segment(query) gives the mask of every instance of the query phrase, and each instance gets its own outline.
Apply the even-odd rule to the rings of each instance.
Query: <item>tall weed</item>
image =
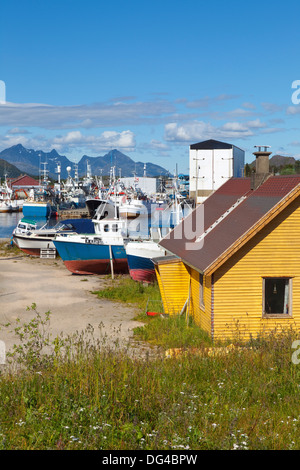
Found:
[[[292,362],[291,342],[297,334],[293,331],[284,331],[253,339],[246,345],[234,348],[228,352],[211,355],[204,352],[211,345],[205,334],[194,342],[194,327],[183,319],[155,318],[146,325],[149,337],[157,337],[160,330],[163,339],[162,348],[184,345],[184,354],[168,358],[163,353],[147,359],[128,354],[117,345],[111,347],[103,340],[96,339],[95,331],[91,328],[70,337],[49,339],[44,317],[38,314],[37,320],[20,332],[23,349],[15,349],[15,360],[20,352],[22,367],[17,370],[4,369],[0,377],[0,449],[44,449],[163,450],[202,450],[206,449],[243,450],[273,450],[296,449],[300,448],[300,412],[299,397],[300,367]],[[46,339],[46,350],[42,348],[42,336]]]

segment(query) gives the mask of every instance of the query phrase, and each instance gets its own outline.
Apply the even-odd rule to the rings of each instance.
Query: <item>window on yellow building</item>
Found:
[[[291,315],[292,279],[290,278],[264,278],[263,283],[263,297],[264,301],[263,310],[264,315]]]

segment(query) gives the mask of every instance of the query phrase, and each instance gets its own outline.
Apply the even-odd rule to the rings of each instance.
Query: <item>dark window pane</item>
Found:
[[[289,279],[275,278],[265,279],[265,313],[268,314],[284,314],[282,313],[289,314]]]

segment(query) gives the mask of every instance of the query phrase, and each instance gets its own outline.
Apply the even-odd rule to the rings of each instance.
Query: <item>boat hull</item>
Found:
[[[112,259],[110,259],[110,250],[109,245],[85,242],[75,242],[54,240],[54,244],[67,269],[74,274],[107,274],[111,273],[111,262],[112,264],[114,273],[128,273],[128,266],[126,252],[124,246],[120,245],[111,245],[111,251]]]
[[[83,275],[95,275],[110,274],[111,272],[110,259],[97,259],[93,260],[63,260],[64,264],[69,271],[74,274]],[[113,265],[114,273],[119,274],[128,273],[128,268],[127,259],[113,260]]]
[[[149,259],[137,256],[127,255],[128,264],[129,268],[129,272],[132,279],[139,282],[144,282],[151,283],[155,281],[156,277],[155,270],[153,262]]]
[[[20,235],[13,235],[13,241],[16,246],[25,253],[34,256],[40,256],[40,249],[54,249],[55,247],[52,240],[49,240],[49,238],[45,238],[39,237],[32,238]]]
[[[40,249],[56,249],[53,241],[56,235],[62,233],[66,234],[67,232],[72,233],[93,233],[94,225],[90,219],[66,219],[60,222],[52,228],[43,228],[37,230],[33,220],[22,218],[13,232],[13,241],[16,246],[27,254],[34,256],[40,256]]]
[[[48,203],[44,203],[24,202],[22,208],[24,217],[43,217],[47,218],[50,214],[51,210],[51,205]]]
[[[158,257],[166,255],[166,251],[156,243],[152,241],[144,241],[142,242],[129,242],[126,246],[126,251],[128,263],[129,271],[131,278],[136,281],[143,282],[151,283],[156,280],[156,276],[154,264],[152,259]]]

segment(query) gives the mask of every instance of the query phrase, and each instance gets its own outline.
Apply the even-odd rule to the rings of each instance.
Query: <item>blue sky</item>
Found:
[[[26,148],[48,151],[54,148],[75,162],[85,154],[92,157],[102,155],[115,147],[137,161],[156,163],[174,172],[177,163],[180,172],[188,172],[189,145],[211,138],[231,143],[246,150],[246,162],[252,162],[254,145],[270,145],[273,152],[300,158],[300,104],[292,102],[292,83],[300,79],[299,55],[300,33],[299,21],[300,3],[293,0],[282,1],[256,0],[242,2],[235,0],[218,0],[209,2],[200,0],[111,0],[107,2],[99,0],[1,0],[0,35],[0,78],[6,85],[6,101],[0,105],[0,151],[21,142]]]

